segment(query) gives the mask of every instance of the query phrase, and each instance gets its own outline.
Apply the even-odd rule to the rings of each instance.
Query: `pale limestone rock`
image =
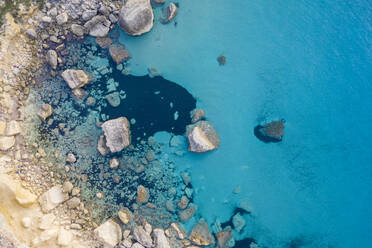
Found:
[[[202,153],[217,149],[219,145],[220,142],[219,137],[217,133],[214,129],[211,123],[210,123],[206,121],[200,121],[192,125],[187,126],[187,136],[189,144],[189,150],[196,153]]]
[[[130,221],[131,217],[129,210],[125,209],[124,210],[120,210],[118,213],[118,216],[120,220],[121,220],[123,224],[127,224]]]
[[[114,157],[115,158],[110,159],[110,167],[111,169],[115,169],[118,168],[119,164],[119,162],[118,158]]]
[[[1,136],[0,139],[0,150],[2,151],[6,151],[12,147],[15,143],[15,139],[14,136],[9,136],[11,137],[5,136]]]
[[[103,156],[107,155],[110,151],[108,147],[106,145],[106,139],[104,135],[101,135],[98,140],[97,150],[99,151],[102,156]]]
[[[109,220],[104,223],[95,229],[94,232],[98,240],[99,240],[104,243],[106,248],[112,248],[117,245],[121,241],[122,235],[121,227],[117,223],[112,220]]]
[[[39,198],[39,203],[41,207],[43,212],[47,212],[53,209],[66,200],[68,196],[66,198],[66,196],[63,192],[63,190],[61,186],[54,186],[47,191],[42,194]]]
[[[184,210],[180,211],[178,214],[178,216],[181,222],[186,222],[193,217],[197,210],[197,206],[192,204],[190,204],[189,207],[188,207]]]
[[[37,197],[37,196],[32,193],[28,190],[25,189],[20,186],[16,186],[15,197],[18,204],[24,207],[28,207],[36,203]]]
[[[44,215],[40,218],[40,221],[39,228],[43,230],[45,230],[50,229],[53,223],[56,218],[57,217],[53,214],[52,213]]]
[[[134,243],[131,248],[144,248],[144,246],[143,246],[139,243]]]
[[[122,150],[130,145],[131,138],[130,133],[130,125],[126,117],[120,117],[116,119],[109,120],[103,123],[101,127],[103,129],[106,140],[106,145],[112,153],[121,151]]]
[[[42,104],[41,108],[40,109],[37,114],[40,119],[44,122],[48,117],[52,115],[53,111],[53,109],[51,105],[49,104]]]
[[[186,233],[185,229],[183,228],[181,224],[177,223],[173,223],[172,222],[171,227],[176,233],[178,238],[182,240],[183,239],[185,239],[187,234]]]
[[[163,9],[163,18],[161,20],[162,23],[165,24],[171,22],[176,16],[178,12],[178,9],[176,5],[172,1],[167,7]]]
[[[57,69],[58,61],[58,56],[56,51],[54,50],[49,50],[46,55],[46,60],[50,66],[51,68],[56,69]]]
[[[153,242],[150,235],[146,232],[142,226],[136,226],[133,230],[133,235],[134,239],[142,245],[146,247],[153,247]]]
[[[119,106],[121,101],[120,102],[120,97],[119,92],[114,92],[112,93],[111,93],[107,95],[106,94],[106,99],[111,106],[113,107],[117,107]]]
[[[154,17],[151,5],[149,0],[127,0],[124,4],[120,12],[119,17],[119,25],[127,34],[137,36],[150,31],[152,29]]]
[[[156,248],[171,248],[168,240],[166,236],[165,235],[164,230],[159,228],[157,228],[153,230],[154,241],[155,245]]]
[[[74,197],[69,200],[67,202],[68,207],[71,209],[77,208],[80,204],[80,199],[76,197]]]
[[[192,119],[192,123],[196,123],[197,122],[205,117],[205,111],[202,109],[195,109],[190,112],[190,116]]]
[[[31,227],[32,223],[32,219],[29,217],[25,217],[21,219],[21,223],[24,228],[28,228]]]
[[[5,121],[1,121],[0,119],[0,135],[3,135],[5,133],[6,127],[6,122]]]
[[[65,183],[64,181],[63,188],[63,192],[68,193],[70,193],[72,190],[73,189],[73,185],[70,181],[66,181]]]
[[[85,27],[82,26],[77,24],[72,24],[71,26],[71,30],[73,34],[80,37],[84,36],[85,32]]]
[[[89,83],[90,79],[89,77],[83,70],[67,69],[62,74],[62,76],[71,89],[75,89],[80,88],[84,86]]]
[[[71,231],[68,231],[63,228],[61,228],[58,233],[58,235],[57,244],[61,246],[69,246],[71,242],[73,239],[73,233],[72,235]]]
[[[131,56],[129,52],[127,51],[123,45],[117,44],[119,45],[111,45],[109,48],[109,52],[112,58],[116,63],[117,64],[119,64],[126,61],[131,58]]]
[[[68,153],[67,157],[66,158],[66,162],[73,163],[75,163],[77,160],[74,154],[72,153]]]
[[[56,20],[58,25],[62,25],[68,22],[68,17],[69,17],[67,13],[65,12],[62,13],[56,16]]]
[[[90,20],[84,24],[84,27],[88,30],[89,34],[90,35],[96,37],[105,37],[108,33],[109,32],[111,23],[105,16],[101,15],[96,15],[98,16],[95,16]]]

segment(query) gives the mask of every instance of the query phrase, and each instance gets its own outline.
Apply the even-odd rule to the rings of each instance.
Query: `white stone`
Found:
[[[109,248],[113,248],[115,246],[120,242],[122,237],[122,233],[120,225],[116,223],[116,222],[112,220],[108,220],[95,229],[94,232],[98,240],[104,243],[105,247]]]
[[[63,192],[63,190],[61,186],[55,186],[50,189],[42,194],[39,198],[39,202],[43,212],[47,212],[53,209],[63,202],[67,199],[66,195]]]
[[[5,151],[9,149],[15,144],[15,140],[14,136],[9,136],[11,137],[5,136],[1,136],[0,139],[0,149],[1,151]]]
[[[68,14],[65,12],[62,13],[57,16],[56,15],[56,20],[58,25],[62,25],[66,23],[67,23],[68,19]]]
[[[11,136],[21,133],[21,129],[20,125],[18,121],[13,120],[7,123],[6,134],[7,136]]]
[[[24,228],[28,228],[30,227],[32,223],[32,219],[29,217],[25,217],[21,219],[21,223]]]
[[[73,238],[73,234],[69,231],[68,231],[63,228],[61,228],[58,233],[58,235],[57,244],[61,246],[69,246]]]
[[[43,215],[40,219],[39,229],[40,227],[40,229],[45,230],[50,229],[53,223],[56,218],[57,217],[53,214],[45,214],[47,215]]]
[[[166,236],[165,235],[164,230],[159,228],[157,228],[153,230],[153,233],[155,245],[156,248],[171,248],[168,240]]]

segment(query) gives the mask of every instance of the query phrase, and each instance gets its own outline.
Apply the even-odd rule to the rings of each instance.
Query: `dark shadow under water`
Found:
[[[185,88],[173,82],[167,80],[160,76],[152,78],[148,76],[136,76],[124,75],[119,71],[115,69],[111,76],[119,83],[118,91],[125,90],[126,97],[117,108],[108,105],[101,112],[109,115],[110,119],[117,118],[124,115],[128,120],[135,119],[135,124],[131,126],[131,133],[133,142],[139,138],[144,138],[150,136],[159,131],[166,131],[178,135],[184,135],[186,126],[191,123],[190,113],[196,106],[196,100]]]

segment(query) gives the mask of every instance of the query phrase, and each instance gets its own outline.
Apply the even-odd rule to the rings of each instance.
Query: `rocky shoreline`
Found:
[[[4,33],[1,37],[0,68],[1,79],[0,84],[1,107],[0,112],[0,193],[6,195],[0,205],[0,212],[4,217],[8,226],[0,230],[0,240],[8,247],[71,247],[75,248],[92,247],[161,248],[180,247],[195,248],[205,246],[225,248],[233,246],[232,227],[223,228],[217,222],[213,231],[201,217],[195,224],[188,235],[179,222],[186,222],[194,216],[198,207],[192,203],[192,188],[190,184],[190,176],[185,173],[175,182],[163,183],[170,189],[167,193],[171,198],[164,201],[164,206],[158,207],[159,199],[152,198],[154,191],[141,184],[135,184],[135,201],[129,210],[127,206],[109,207],[102,223],[97,223],[93,217],[95,209],[89,206],[88,197],[84,196],[84,190],[78,182],[89,182],[88,175],[80,173],[74,163],[80,163],[81,157],[73,150],[64,155],[65,150],[53,146],[53,142],[35,135],[43,132],[39,126],[52,125],[51,117],[56,111],[49,102],[41,102],[32,90],[49,88],[37,76],[43,73],[52,79],[61,76],[68,85],[75,100],[80,101],[85,100],[87,106],[94,106],[97,99],[86,97],[85,85],[89,84],[91,77],[83,70],[68,69],[61,71],[71,62],[67,58],[70,51],[67,47],[72,41],[82,41],[86,35],[96,37],[97,44],[103,48],[109,48],[110,57],[121,67],[131,56],[124,46],[112,45],[112,39],[107,36],[117,23],[129,35],[138,36],[150,31],[153,25],[154,17],[152,7],[162,5],[164,1],[137,0],[117,1],[92,0],[88,1],[72,0],[64,0],[56,4],[47,1],[41,10],[32,6],[20,14],[16,22],[10,14],[5,15]],[[129,121],[122,116],[122,122],[112,124],[113,119],[96,125],[105,133],[93,141],[86,137],[88,147],[92,143],[102,156],[98,161],[109,161],[110,170],[114,170],[122,165],[122,158],[130,162],[130,170],[137,174],[142,173],[145,165],[158,166],[155,154],[160,153],[157,142],[151,139],[142,143],[142,150],[137,151],[131,146]],[[198,153],[204,153],[218,148],[220,141],[217,133],[205,118],[203,110],[195,110],[191,116],[193,123],[188,129],[189,150]],[[171,3],[164,8],[161,23],[170,23],[178,13],[178,4]],[[119,159],[115,157],[104,157],[108,154],[119,152],[128,147],[133,150],[142,157],[140,164],[125,155]],[[66,123],[61,123],[54,129],[56,134],[62,133],[67,134],[74,132],[66,128]],[[113,107],[120,99],[118,93],[105,98]],[[166,220],[157,220],[160,226],[153,226],[145,217],[148,212],[152,219],[163,218],[170,218]],[[99,200],[105,198],[107,193],[102,190],[95,193],[92,197]],[[176,183],[183,189],[179,193],[170,184]],[[75,173],[77,181],[70,180],[68,173]],[[159,179],[148,173],[146,176],[155,181]],[[116,135],[119,131],[123,133],[119,141]],[[106,215],[112,211],[116,211],[109,219]],[[113,177],[114,182],[119,183],[120,177]],[[102,173],[102,177],[107,178],[107,173]],[[170,217],[173,213],[178,219]],[[173,165],[169,162],[170,172]]]

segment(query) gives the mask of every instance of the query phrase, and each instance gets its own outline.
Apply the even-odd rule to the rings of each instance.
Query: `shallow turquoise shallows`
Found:
[[[129,65],[135,75],[147,74],[147,67],[155,67],[167,79],[180,84],[197,97],[197,105],[205,110],[208,118],[214,125],[221,137],[221,147],[216,151],[204,155],[188,153],[177,159],[177,169],[191,171],[196,202],[203,217],[211,224],[218,218],[222,222],[228,221],[235,207],[249,204],[253,216],[244,215],[248,224],[239,238],[253,237],[269,247],[282,247],[291,240],[301,237],[308,245],[303,247],[372,247],[372,38],[372,2],[368,0],[279,0],[186,0],[181,2],[176,24],[163,25],[156,21],[152,32],[140,37],[130,37],[121,32],[120,40],[134,56]],[[263,143],[254,136],[253,129],[258,123],[281,118],[286,120],[285,135],[281,143]],[[226,66],[219,66],[216,59],[221,54],[226,55]],[[155,11],[157,21],[160,17],[161,8]],[[240,193],[233,193],[236,186],[240,186]]]

